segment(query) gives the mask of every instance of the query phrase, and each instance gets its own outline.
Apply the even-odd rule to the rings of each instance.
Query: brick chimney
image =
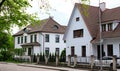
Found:
[[[102,12],[106,10],[106,4],[107,3],[103,2],[101,3],[100,4],[100,8]]]

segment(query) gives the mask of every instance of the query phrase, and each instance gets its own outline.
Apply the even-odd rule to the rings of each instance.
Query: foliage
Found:
[[[13,42],[13,37],[9,34],[5,32],[0,32],[0,42],[1,40],[0,45],[0,50],[3,51],[1,50],[6,50],[13,49],[14,45]]]
[[[13,54],[9,51],[1,51],[0,54],[0,61],[3,61],[12,60],[13,56]]]
[[[44,62],[45,60],[45,55],[41,53],[40,54],[40,60],[39,58],[40,62]]]
[[[14,54],[20,56],[22,56],[24,51],[22,48],[16,48],[18,49],[14,49]]]
[[[66,49],[64,49],[61,53],[59,61],[61,62],[65,62],[66,60]]]
[[[30,23],[32,23],[36,22],[35,18],[36,20],[36,16],[34,15],[29,14],[25,12],[25,11],[27,7],[31,7],[31,6],[28,1],[29,0],[3,0],[0,2],[0,31],[4,31],[5,30],[9,31],[11,28],[12,27],[15,25],[19,26],[20,27],[21,27]],[[2,1],[4,3],[1,4]]]

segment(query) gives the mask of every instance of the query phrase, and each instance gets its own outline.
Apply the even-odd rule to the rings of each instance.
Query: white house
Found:
[[[63,48],[66,48],[66,44],[63,40],[63,36],[66,28],[66,26],[63,26],[59,24],[50,17],[50,18],[43,20],[41,20],[39,24],[29,25],[20,31],[13,35],[14,37],[14,47],[17,48],[23,48],[25,51],[25,55],[29,55],[27,56],[35,54],[37,54],[35,55],[45,52],[45,50],[48,50],[50,54],[51,53],[55,53],[56,49],[57,50],[59,51],[59,55],[61,51],[65,49]]]
[[[79,62],[83,62],[88,61],[89,63],[90,56],[93,55],[98,59],[100,58],[100,50],[99,35],[100,31],[99,30],[99,7],[89,6],[87,8],[83,8],[86,7],[79,3],[76,3],[73,9],[71,16],[69,20],[68,26],[65,33],[64,38],[65,41],[66,39],[66,56],[71,55],[77,55],[77,61]],[[105,7],[105,3],[101,3],[101,18],[102,26],[101,24],[102,30],[101,29],[102,39],[102,56],[110,56],[117,55],[119,58],[120,54],[120,7],[115,8],[111,9],[106,9]]]

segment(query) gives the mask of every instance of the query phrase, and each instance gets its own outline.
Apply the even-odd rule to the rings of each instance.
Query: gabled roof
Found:
[[[85,9],[82,4],[78,3],[76,3],[74,9],[75,7],[78,8],[78,9],[82,16],[85,23],[90,34],[93,39],[93,40],[90,41],[96,40],[99,40],[99,7],[89,6],[88,10],[87,11],[88,15],[87,17],[84,13]],[[102,20],[101,21],[102,23],[110,21],[116,21],[114,20],[120,21],[120,7],[116,7],[118,8],[108,9],[107,8],[104,12],[100,12],[102,13],[101,17],[102,15]],[[112,37],[110,38],[115,37],[120,37],[120,23],[115,30],[110,32],[103,32],[102,35],[103,38],[107,38]],[[64,40],[66,38],[67,32],[69,29],[69,25],[70,21],[69,19],[68,27],[66,32],[64,36]],[[72,15],[70,18],[71,20]],[[73,8],[73,12],[74,10]]]
[[[24,28],[30,28],[30,32],[29,30],[28,34],[40,32],[53,33],[57,33],[64,34],[64,33],[66,29],[66,27],[59,24],[50,17],[50,18],[43,20],[41,20],[39,24],[28,25],[28,26]],[[21,30],[12,36],[18,36],[23,34],[24,33],[23,29]],[[55,25],[59,28],[55,30],[56,29],[53,29],[54,24]]]

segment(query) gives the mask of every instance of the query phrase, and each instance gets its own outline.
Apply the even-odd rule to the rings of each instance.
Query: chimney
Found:
[[[100,4],[100,8],[102,12],[106,10],[106,4],[107,3],[103,2],[101,3]]]

